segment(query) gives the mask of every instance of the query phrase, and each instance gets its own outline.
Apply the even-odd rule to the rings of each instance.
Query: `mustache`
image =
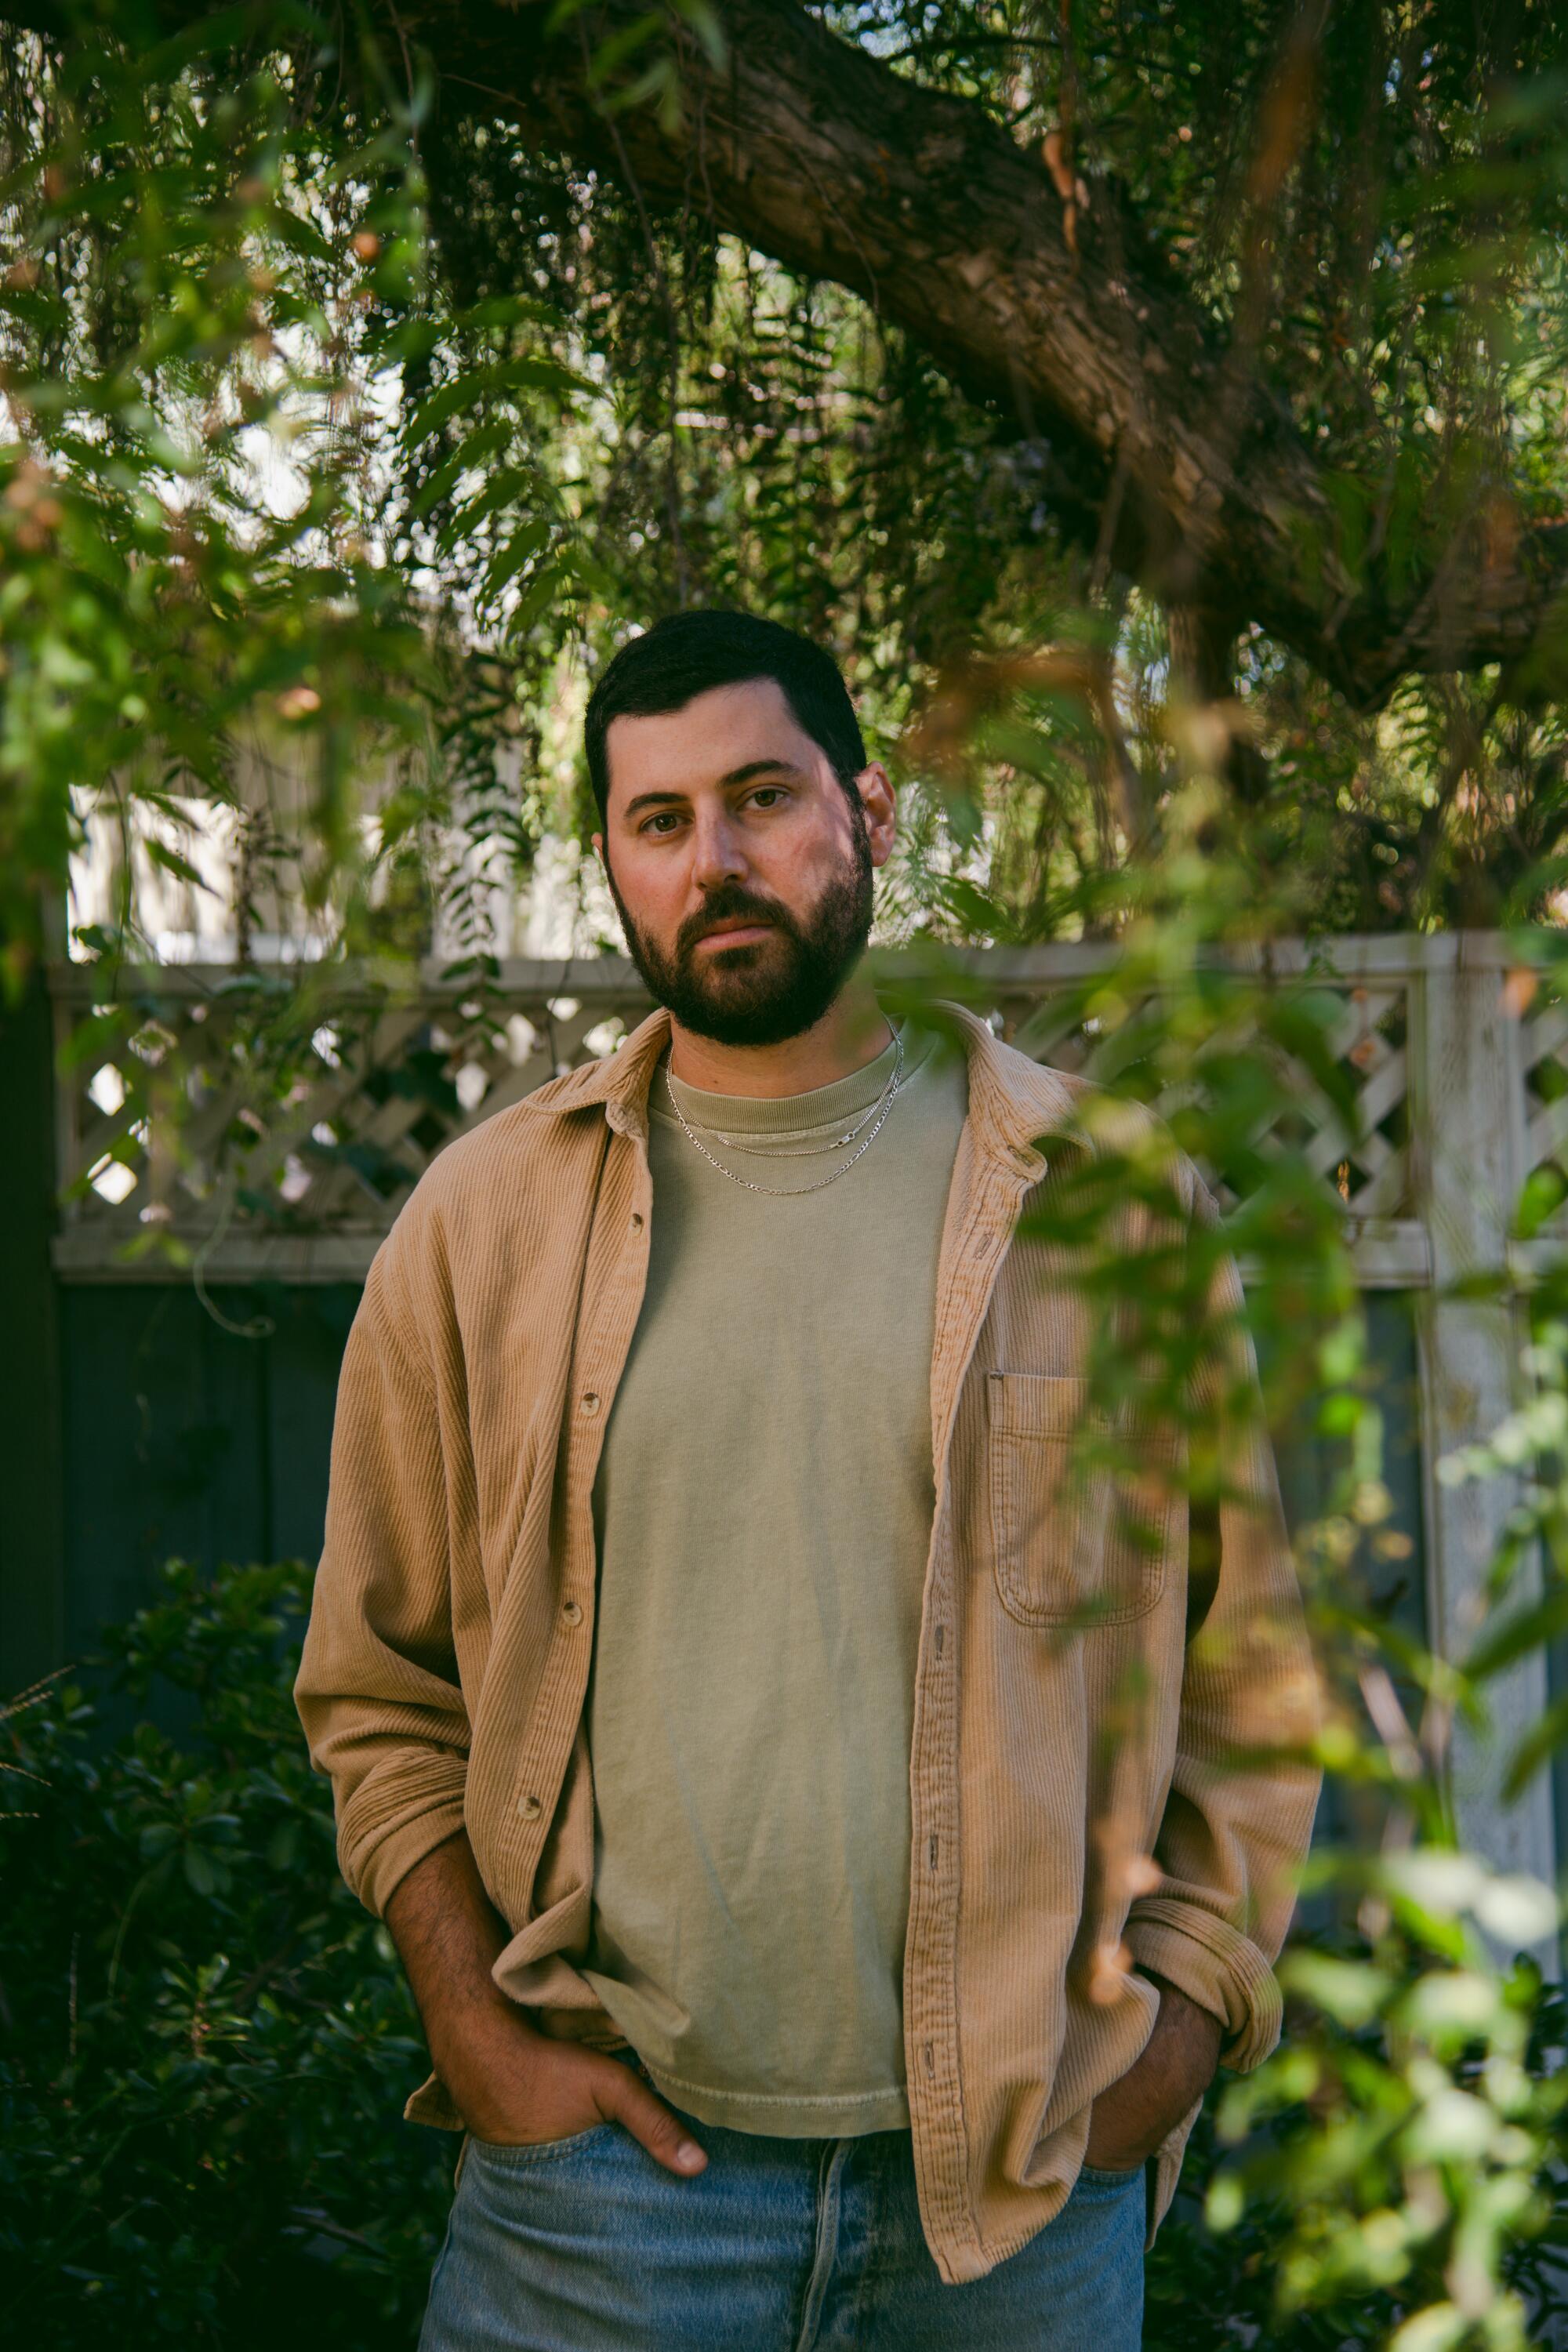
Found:
[[[720,885],[705,900],[701,908],[681,924],[674,948],[678,959],[688,955],[700,939],[718,923],[744,920],[764,923],[779,929],[791,937],[796,936],[796,928],[786,912],[776,901],[761,897],[736,883]]]

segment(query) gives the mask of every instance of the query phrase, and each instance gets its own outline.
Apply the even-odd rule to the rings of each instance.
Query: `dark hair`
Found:
[[[609,785],[606,738],[609,725],[616,717],[655,715],[679,709],[704,691],[763,677],[777,682],[799,727],[825,751],[840,782],[853,795],[853,778],[868,764],[864,742],[845,681],[831,656],[812,641],[774,622],[733,610],[706,607],[668,615],[619,649],[591,692],[584,724],[589,779],[601,818],[605,814]]]

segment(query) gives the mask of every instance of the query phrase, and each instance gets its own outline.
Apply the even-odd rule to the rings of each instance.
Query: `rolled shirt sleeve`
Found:
[[[1194,1443],[1198,1486],[1211,1470],[1213,1495],[1194,1494],[1194,1517],[1217,1530],[1217,1569],[1209,1606],[1186,1649],[1173,1779],[1154,1854],[1161,1879],[1131,1907],[1125,1938],[1135,1966],[1169,1981],[1223,2022],[1222,2063],[1241,2073],[1261,2064],[1279,2039],[1282,2000],[1273,1969],[1292,1915],[1298,1875],[1309,1845],[1321,1774],[1307,1752],[1318,1722],[1317,1678],[1263,1411],[1254,1352],[1242,1321],[1243,1290],[1233,1258],[1222,1254],[1211,1282],[1210,1303],[1215,1339],[1196,1387],[1203,1444]],[[1218,1214],[1201,1183],[1195,1192],[1194,1237],[1215,1231]]]
[[[435,1381],[399,1299],[398,1260],[405,1240],[396,1225],[377,1252],[349,1336],[336,1399],[324,1542],[294,1696],[313,1764],[332,1783],[340,1866],[349,1886],[379,1916],[398,1883],[428,1852],[462,1828],[470,1727],[452,1640],[447,1488]]]

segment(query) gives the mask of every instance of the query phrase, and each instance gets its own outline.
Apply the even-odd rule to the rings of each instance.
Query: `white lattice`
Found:
[[[67,966],[54,975],[61,1055],[59,1167],[67,1199],[59,1261],[79,1273],[124,1260],[126,1244],[163,1232],[186,1240],[218,1265],[255,1264],[260,1244],[353,1239],[361,1265],[436,1153],[449,1140],[560,1071],[608,1048],[647,1003],[629,965],[607,959],[556,966],[509,963],[480,991],[430,979],[416,994],[306,967],[263,976],[178,968],[128,976],[117,1004],[94,1003],[90,969]],[[1313,978],[1327,1053],[1353,1103],[1350,1122],[1305,1064],[1258,1022],[1257,976],[1237,975],[1232,1010],[1217,1012],[1214,1033],[1177,1085],[1162,1061],[1131,1081],[1167,1118],[1205,1087],[1204,1053],[1256,1054],[1274,1082],[1254,1130],[1235,1139],[1229,1163],[1205,1171],[1224,1205],[1235,1205],[1272,1153],[1300,1153],[1349,1215],[1369,1223],[1406,1215],[1409,1192],[1406,1039],[1410,972],[1351,969],[1350,975]],[[1138,1003],[1100,1018],[1086,1004],[1085,983],[1104,980],[1111,949],[967,954],[967,995],[1003,1034],[1041,1060],[1093,1076],[1125,1061]],[[1537,1024],[1543,1072],[1568,1044],[1568,1017],[1556,1006]],[[1568,1135],[1568,1074],[1537,1121],[1556,1150]],[[1305,976],[1300,955],[1278,986],[1299,986]]]
[[[448,988],[406,1001],[357,992],[336,1001],[320,981],[300,982],[297,998],[272,980],[252,986],[187,971],[156,974],[114,1005],[93,1005],[78,973],[56,999],[63,1031],[60,1172],[68,1225],[100,1233],[107,1252],[154,1226],[207,1238],[220,1217],[228,1230],[292,1234],[384,1231],[435,1154],[457,1135],[595,1052],[604,1052],[647,1005],[636,981],[616,965],[590,973],[582,996],[564,993],[580,967],[551,971],[560,993],[526,986],[465,997]]]
[[[1521,1025],[1521,1059],[1524,1102],[1522,1164],[1526,1176],[1546,1168],[1556,1169],[1568,1183],[1568,1003],[1550,986],[1537,992]]]
[[[1261,1055],[1276,1081],[1274,1108],[1245,1138],[1233,1166],[1204,1169],[1222,1207],[1230,1208],[1252,1187],[1247,1160],[1298,1152],[1352,1215],[1364,1219],[1397,1217],[1407,1209],[1410,1183],[1408,1139],[1407,986],[1402,979],[1371,982],[1313,982],[1314,999],[1337,1004],[1323,1041],[1354,1108],[1348,1118],[1305,1063],[1262,1033],[1217,1033],[1214,1049],[1234,1054],[1239,1046]],[[1109,1037],[1092,1021],[1082,1019],[1078,992],[1031,996],[1009,989],[999,999],[1004,1034],[1038,1059],[1093,1078],[1122,1050],[1120,1034]],[[1146,1091],[1152,1108],[1168,1119],[1203,1086],[1203,1053],[1198,1051],[1191,1081],[1176,1088],[1152,1081]],[[1144,1005],[1133,1002],[1123,1017],[1135,1023]]]

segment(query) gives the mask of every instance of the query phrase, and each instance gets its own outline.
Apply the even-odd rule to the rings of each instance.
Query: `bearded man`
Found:
[[[1128,1520],[1111,1471],[1077,1475],[1096,1310],[1028,1223],[1086,1150],[1082,1085],[1015,1053],[965,1012],[890,1024],[860,967],[896,807],[831,657],[795,634],[741,614],[687,612],[627,644],[597,682],[585,719],[601,859],[655,1012],[611,1055],[550,1083],[450,1145],[416,1186],[372,1265],[338,1391],[326,1538],[296,1697],[316,1764],[332,1779],[343,1874],[391,1931],[416,1996],[435,2070],[406,2112],[465,2133],[422,2352],[979,2347],[1129,2352],[1140,2341],[1143,2251],[1173,2197],[1186,2137],[1217,2062],[1255,2066],[1279,2036],[1278,1954],[1316,1798],[1316,1772],[1286,1752],[1238,1771],[1236,1751],[1300,1727],[1312,1677],[1268,1440],[1222,1373],[1230,1453],[1201,1607],[1189,1609],[1188,1512],[1168,1431],[1131,1465],[1142,1516]],[[1194,1226],[1212,1213],[1190,1167],[1173,1153],[1174,1190]]]

